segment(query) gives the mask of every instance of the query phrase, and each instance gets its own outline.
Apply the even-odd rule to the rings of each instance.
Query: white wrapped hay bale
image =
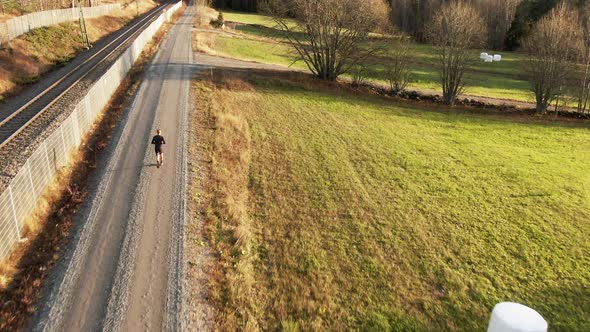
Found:
[[[493,57],[493,61],[499,61],[497,62],[501,61],[502,57],[501,55],[497,54],[496,53]]]
[[[484,60],[488,57],[488,53],[483,52],[481,53],[480,54],[480,59]]]
[[[493,56],[489,55],[483,60],[486,62],[493,62]]]
[[[538,312],[530,308],[520,304],[511,302],[502,302],[495,306],[492,312],[487,332],[547,332],[548,324]]]

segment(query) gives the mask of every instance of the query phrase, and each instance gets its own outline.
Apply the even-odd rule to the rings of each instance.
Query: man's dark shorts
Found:
[[[163,153],[163,148],[161,147],[157,147],[156,146],[155,151],[156,154]]]

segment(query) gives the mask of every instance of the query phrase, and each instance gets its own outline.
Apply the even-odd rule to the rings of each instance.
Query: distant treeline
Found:
[[[473,5],[482,15],[488,28],[488,46],[495,49],[513,49],[517,48],[522,37],[527,34],[533,24],[546,14],[560,2],[559,0],[465,0]],[[392,12],[392,21],[402,31],[412,36],[419,41],[424,41],[425,32],[432,16],[441,6],[450,0],[391,0]],[[566,0],[576,6],[585,7],[590,0]]]
[[[488,39],[488,47],[498,50],[504,49],[513,50],[520,46],[520,41],[528,32],[533,25],[558,4],[562,0],[462,0],[473,5],[482,15],[489,34]],[[418,41],[424,41],[424,34],[433,14],[437,12],[443,4],[452,0],[383,0],[390,3],[392,8],[392,22],[403,32],[413,37]],[[257,0],[213,0],[214,5],[218,8],[254,12],[258,10]],[[590,8],[590,0],[563,0],[580,9],[587,15]]]
[[[488,47],[498,50],[502,49],[513,50],[519,47],[520,40],[527,34],[533,25],[553,8],[562,0],[463,0],[474,6],[482,15],[488,28]],[[383,0],[390,3],[392,10],[392,22],[403,32],[413,37],[418,41],[424,41],[426,29],[434,13],[438,11],[443,4],[453,0]],[[219,9],[256,12],[258,9],[257,0],[214,0],[214,5]],[[590,0],[563,0],[578,7],[590,8]]]
[[[216,8],[227,10],[228,9],[240,11],[245,11],[256,12],[258,8],[257,7],[257,0],[214,0],[214,4]]]

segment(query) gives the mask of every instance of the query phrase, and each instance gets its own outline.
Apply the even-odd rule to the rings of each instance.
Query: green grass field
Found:
[[[255,14],[233,13],[224,13],[227,21],[238,22],[245,24],[235,28],[249,36],[255,36],[258,40],[222,37],[217,40],[216,50],[229,56],[243,59],[285,65],[293,63],[293,55],[289,48],[279,36],[271,19],[263,15]],[[470,95],[521,101],[534,101],[523,72],[524,56],[516,52],[500,52],[504,58],[501,62],[487,63],[478,61],[471,69],[466,93]],[[412,61],[413,82],[410,87],[420,89],[439,90],[438,77],[436,70],[437,59],[433,48],[427,45],[411,45],[410,50]],[[372,57],[367,63],[369,80],[382,83],[386,81],[385,75],[388,55],[391,49],[386,47],[379,57]],[[480,51],[473,51],[473,58],[477,60]],[[295,68],[305,68],[304,63],[295,64]],[[267,38],[267,40],[260,40],[260,38]]]
[[[260,328],[264,330],[485,331],[492,307],[500,301],[515,301],[534,307],[548,320],[551,331],[590,331],[590,219],[590,124],[586,122],[547,122],[533,118],[467,114],[394,104],[390,99],[364,95],[341,86],[327,85],[296,76],[249,74],[247,84],[226,72],[214,85],[204,80],[196,83],[195,92],[214,121],[215,138],[212,144],[213,193],[218,200],[207,208],[209,238],[220,256],[223,273],[211,287],[222,329]]]

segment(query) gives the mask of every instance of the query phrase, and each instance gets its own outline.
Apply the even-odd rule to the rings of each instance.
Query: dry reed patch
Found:
[[[194,34],[193,48],[195,51],[202,52],[215,55],[217,53],[214,49],[216,36],[217,34],[212,32],[196,31],[192,34]]]
[[[184,278],[187,282],[187,287],[185,303],[187,303],[186,317],[189,317],[188,326],[192,328],[207,327],[206,330],[213,330],[214,311],[209,299],[210,297],[209,284],[215,275],[221,275],[219,271],[215,272],[217,265],[209,240],[205,233],[205,221],[210,200],[211,149],[215,127],[214,121],[209,111],[209,97],[197,92],[202,86],[194,80],[192,84],[191,96],[193,108],[190,116],[189,137],[194,138],[188,140],[188,195],[186,233],[184,244],[187,267]]]
[[[224,89],[234,91],[239,91],[254,92],[255,90],[254,86],[250,83],[241,78],[235,77],[223,77],[220,82],[217,83],[217,86]]]
[[[210,7],[205,6],[201,5],[197,5],[197,13],[195,19],[195,25],[198,27],[210,27],[210,22],[217,19],[218,13],[216,10]]]
[[[114,94],[104,115],[99,118],[95,127],[86,137],[79,150],[72,155],[73,162],[71,166],[62,170],[59,177],[47,190],[38,203],[38,207],[27,220],[23,234],[28,240],[18,245],[7,259],[0,262],[0,303],[4,304],[0,309],[0,331],[17,331],[23,328],[28,318],[35,312],[42,285],[50,270],[60,257],[60,252],[68,243],[71,229],[74,225],[75,216],[88,193],[89,178],[93,175],[99,159],[104,157],[103,151],[107,148],[112,134],[142,79],[145,66],[151,58],[171,25],[165,24],[144,49],[139,59]]]
[[[207,187],[208,191],[203,209],[205,216],[205,232],[219,262],[208,272],[211,276],[209,283],[210,297],[216,310],[216,320],[221,330],[242,330],[251,331],[259,329],[256,318],[260,313],[258,297],[255,290],[253,263],[255,259],[249,207],[248,179],[249,175],[251,142],[248,123],[242,115],[226,108],[227,102],[234,103],[221,97],[224,91],[232,87],[238,88],[242,91],[254,91],[251,85],[236,78],[220,80],[218,86],[201,80],[194,85],[195,94],[200,105],[207,105],[207,110],[198,109],[209,117],[214,129],[210,142],[210,172]]]

